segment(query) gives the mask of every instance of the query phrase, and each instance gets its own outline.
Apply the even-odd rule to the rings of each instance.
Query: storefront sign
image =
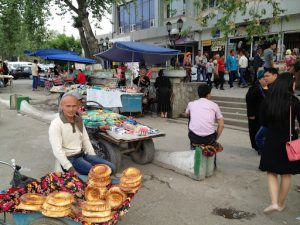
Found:
[[[223,51],[225,47],[225,41],[224,41],[221,39],[215,39],[217,40],[212,40],[212,44],[211,51]]]
[[[212,44],[212,40],[202,40],[202,46],[211,46]]]

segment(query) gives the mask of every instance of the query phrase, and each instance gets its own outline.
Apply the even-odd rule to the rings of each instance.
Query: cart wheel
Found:
[[[139,150],[131,153],[130,155],[133,161],[140,164],[145,164],[150,163],[153,161],[155,153],[155,149],[153,140],[151,139],[143,141],[141,145]],[[137,144],[136,142],[135,145]]]
[[[93,141],[92,144],[95,150],[95,153],[102,158],[103,158],[114,164],[116,167],[116,173],[121,168],[122,160],[122,155],[120,151],[120,148],[116,145],[111,144],[108,142],[104,140],[100,140],[97,142]]]
[[[29,225],[66,225],[68,224],[60,220],[52,218],[40,218],[38,219],[37,219],[31,222]]]

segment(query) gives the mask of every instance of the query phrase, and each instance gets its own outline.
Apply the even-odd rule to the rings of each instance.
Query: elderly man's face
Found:
[[[60,104],[62,110],[65,116],[66,117],[70,118],[74,117],[79,108],[79,106],[77,98],[73,96],[67,96],[63,98]]]

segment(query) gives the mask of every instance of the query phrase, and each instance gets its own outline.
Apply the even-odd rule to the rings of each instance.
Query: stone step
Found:
[[[225,119],[229,118],[230,119],[234,119],[246,121],[248,120],[247,115],[245,113],[231,112],[226,112],[222,111],[222,113]]]
[[[220,108],[221,107],[225,107],[236,108],[241,108],[246,109],[246,103],[238,102],[227,101],[223,101],[215,100],[214,102],[218,104]]]
[[[225,125],[228,125],[226,124],[230,125],[244,128],[248,128],[248,121],[236,119],[223,118],[225,119]]]
[[[212,96],[212,100],[215,101],[223,101],[228,102],[226,101],[231,102],[238,102],[245,103],[245,98],[232,97],[220,96]]]
[[[231,113],[246,114],[247,112],[246,108],[236,108],[226,107],[220,106],[221,112],[223,113],[227,112]]]

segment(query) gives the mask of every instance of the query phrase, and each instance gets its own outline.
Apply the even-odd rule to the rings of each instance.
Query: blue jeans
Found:
[[[197,81],[198,83],[201,79],[201,75],[203,72],[203,71],[202,67],[198,65],[197,68]]]
[[[33,82],[32,87],[33,89],[37,89],[38,85],[38,81],[39,77],[37,76],[32,76]]]
[[[68,158],[69,160],[72,164],[75,170],[80,174],[84,175],[88,175],[89,172],[92,167],[93,166],[97,164],[104,164],[108,166],[112,169],[112,173],[114,173],[116,172],[116,168],[114,164],[104,159],[103,159],[96,155],[90,155],[84,154],[78,157],[70,157]]]
[[[240,68],[239,73],[240,71],[240,83],[245,86],[247,85],[247,82],[245,81],[246,69],[247,68]]]
[[[264,146],[266,133],[267,129],[266,127],[261,126],[257,133],[256,134],[255,139],[258,150],[259,151],[261,152]]]

